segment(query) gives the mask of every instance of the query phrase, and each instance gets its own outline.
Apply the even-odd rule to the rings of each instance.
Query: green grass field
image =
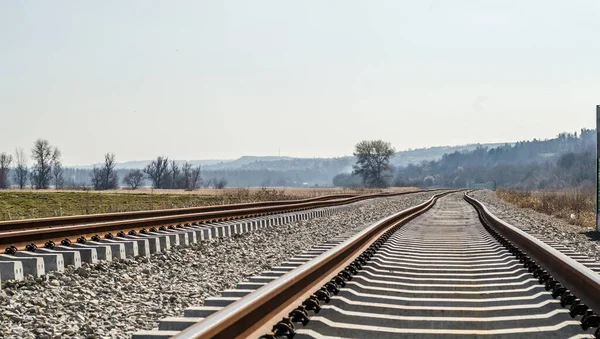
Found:
[[[88,214],[179,208],[257,201],[294,199],[299,197],[274,190],[253,191],[243,190],[226,190],[218,194],[208,193],[163,193],[153,194],[149,193],[111,192],[87,192],[70,191],[66,192],[48,191],[0,191],[0,220],[10,220]]]
[[[0,191],[0,221],[61,216],[119,212],[193,207],[248,202],[286,200],[310,198],[325,195],[345,193],[374,193],[382,190],[352,190],[336,188],[229,188],[221,190],[203,189],[191,192],[179,190],[156,190],[144,189],[136,191],[117,190],[100,192],[96,191],[36,191],[28,190],[22,191],[16,190]],[[416,188],[396,188],[388,190],[393,192],[412,191]]]
[[[29,218],[52,217],[57,216],[131,211],[189,207],[219,204],[222,200],[215,196],[194,195],[172,194],[157,194],[153,195],[147,194],[100,193],[88,192],[0,192],[0,220],[11,220]]]

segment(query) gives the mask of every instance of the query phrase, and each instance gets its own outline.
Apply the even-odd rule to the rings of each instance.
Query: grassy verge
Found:
[[[505,201],[522,208],[527,208],[556,217],[566,220],[572,224],[581,226],[595,228],[595,221],[596,199],[594,190],[589,190],[571,189],[573,190],[555,191],[538,191],[532,192],[528,191],[500,190],[496,192],[497,196]]]
[[[376,191],[362,191],[335,189],[303,188],[297,189],[235,188],[220,190],[207,189],[190,192],[178,190],[157,190],[125,191],[121,190],[104,192],[82,191],[0,191],[0,221],[74,215],[149,210],[192,207],[249,202],[301,199],[331,194],[352,193],[370,193]]]

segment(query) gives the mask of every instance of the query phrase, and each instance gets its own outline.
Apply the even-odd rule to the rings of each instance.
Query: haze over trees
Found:
[[[51,146],[47,140],[39,139],[34,144],[32,151],[32,158],[34,161],[30,175],[31,185],[37,189],[48,189],[51,183],[51,180],[54,178],[53,173],[60,176],[57,181],[55,178],[55,183],[62,185],[64,182],[62,178],[62,167],[60,164],[60,151],[55,147]]]
[[[139,188],[142,183],[144,178],[144,174],[141,170],[137,169],[130,171],[123,179],[123,183],[125,184],[132,190]]]
[[[29,170],[27,166],[27,159],[24,150],[21,148],[17,148],[15,151],[15,155],[14,157],[15,161],[14,176],[17,186],[22,190],[26,186],[28,177]]]
[[[160,156],[150,162],[143,171],[147,174],[151,181],[154,188],[159,189],[177,189],[194,190],[198,188],[202,181],[201,176],[201,166],[193,167],[190,163],[186,163],[181,167],[174,161],[169,162],[168,157]]]
[[[143,171],[146,173],[152,182],[153,187],[157,189],[165,188],[165,183],[168,179],[170,175],[169,166],[169,162],[168,157],[159,156],[157,159],[150,162]]]
[[[210,183],[212,183],[213,188],[218,189],[224,189],[227,185],[227,181],[226,179],[222,177],[223,178],[215,178],[211,179]]]
[[[427,161],[417,165],[409,165],[396,170],[395,185],[417,186],[466,187],[473,183],[495,182],[498,187],[522,189],[558,189],[570,187],[590,188],[595,186],[596,175],[595,171],[596,165],[595,149],[596,137],[594,130],[582,129],[580,133],[561,133],[555,138],[547,140],[536,140],[519,142],[513,145],[506,145],[490,149],[481,146],[469,152],[457,152],[446,154],[439,161]]]
[[[52,168],[52,177],[54,185],[56,189],[64,189],[64,170],[62,166],[61,159],[61,153],[58,148],[54,148],[52,155],[52,160],[51,164]]]
[[[381,140],[375,140],[373,141],[362,141],[356,144],[354,154],[356,158],[356,163],[353,167],[353,174],[358,175],[362,178],[363,183],[368,187],[388,187],[388,178],[391,177],[391,167],[389,162],[391,157],[395,154],[395,150],[389,142],[385,142]]]
[[[393,149],[379,152],[371,140],[357,144],[356,156],[326,159],[313,158],[265,157],[250,156],[228,161],[213,161],[200,168],[201,161],[177,161],[161,156],[150,162],[137,162],[138,166],[147,164],[146,168],[132,169],[116,163],[115,156],[110,153],[105,155],[104,162],[92,168],[65,167],[61,161],[61,152],[46,140],[36,140],[29,156],[27,150],[17,148],[12,155],[4,153],[0,160],[0,188],[20,188],[45,189],[53,186],[59,189],[115,189],[122,185],[132,189],[151,185],[155,188],[192,190],[202,187],[222,188],[227,186],[242,187],[293,187],[322,186],[364,187],[405,186],[436,187],[469,187],[472,183],[495,182],[498,188],[535,189],[558,189],[572,187],[591,188],[595,186],[595,148],[596,136],[594,130],[584,129],[577,133],[562,133],[553,139],[524,141],[510,144],[447,146],[393,153]],[[418,159],[430,159],[445,150],[455,150],[443,155],[439,159],[413,162]],[[356,160],[353,174],[351,168]],[[385,157],[378,158],[379,153]]]
[[[95,167],[92,170],[90,174],[91,178],[91,183],[95,190],[104,190],[117,189],[119,180],[115,168],[116,165],[115,156],[113,153],[106,153],[104,158],[104,162],[103,166],[99,168]]]
[[[10,187],[10,176],[11,168],[10,168],[12,161],[12,156],[5,153],[1,153],[0,156],[0,189],[5,189]]]
[[[180,188],[188,190],[193,190],[197,189],[202,182],[201,175],[201,166],[194,167],[189,163],[185,163],[182,168],[182,178],[180,181]]]

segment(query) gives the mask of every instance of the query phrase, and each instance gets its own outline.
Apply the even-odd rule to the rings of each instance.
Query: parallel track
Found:
[[[449,195],[440,194],[428,202],[387,218],[268,284],[241,283],[245,290],[229,290],[227,295],[237,295],[230,305],[211,315],[204,309],[207,318],[180,332],[165,332],[164,335],[179,339],[204,338],[283,338],[295,332],[295,338],[393,338],[401,337],[424,338],[434,337],[455,338],[489,336],[508,338],[575,338],[592,337],[600,320],[587,305],[596,307],[600,299],[600,276],[594,272],[521,231],[496,219],[480,204],[473,200],[465,201],[460,193]],[[288,269],[300,258],[285,264]],[[248,285],[258,289],[253,293]]]
[[[298,339],[322,336],[357,338],[389,338],[408,337],[431,338],[442,336],[461,338],[493,335],[498,338],[568,338],[583,334],[580,321],[570,317],[569,310],[564,308],[514,256],[488,233],[479,221],[476,211],[458,196],[444,198],[431,211],[409,223],[393,235],[377,252],[370,261],[317,315],[313,316],[305,327],[300,326]]]
[[[84,242],[94,237],[96,239],[120,237],[127,234],[134,235],[141,233],[153,233],[209,223],[300,211],[320,208],[346,205],[368,199],[408,194],[416,192],[406,192],[402,193],[387,193],[363,195],[336,195],[300,200],[251,203],[168,210],[132,212],[94,215],[24,220],[5,222],[0,222],[0,247],[11,247],[18,250],[35,247],[51,246],[51,242],[57,244],[61,242],[67,243]]]
[[[55,226],[80,225],[93,223],[140,219],[158,217],[172,216],[195,213],[218,212],[241,209],[291,205],[301,203],[305,203],[357,197],[357,194],[337,194],[335,195],[329,195],[312,198],[296,200],[267,201],[259,202],[219,205],[183,208],[125,212],[81,215],[42,218],[5,221],[0,221],[0,231],[7,231],[32,229]]]

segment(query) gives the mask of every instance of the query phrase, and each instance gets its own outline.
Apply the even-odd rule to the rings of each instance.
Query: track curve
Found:
[[[479,337],[514,338],[600,338],[600,317],[591,309],[600,304],[600,281],[596,272],[489,213],[484,205],[462,193],[454,192],[437,193],[428,201],[384,218],[300,266],[306,257],[299,256],[265,274],[267,278],[277,272],[277,280],[260,278],[263,285],[241,282],[236,289],[223,292],[236,298],[221,298],[218,310],[200,306],[193,321],[187,312],[182,318],[161,321],[158,331],[140,332],[134,335],[134,339],[249,338],[273,339],[286,338],[472,338]]]
[[[406,224],[389,239],[353,279],[325,304],[319,313],[312,316],[306,326],[298,325],[296,338],[342,337],[347,338],[431,338],[435,337],[454,338],[489,336],[504,338],[568,338],[576,336],[590,337],[581,329],[581,322],[570,317],[569,313],[522,264],[487,232],[479,220],[477,213],[458,193],[443,198],[429,211]]]

